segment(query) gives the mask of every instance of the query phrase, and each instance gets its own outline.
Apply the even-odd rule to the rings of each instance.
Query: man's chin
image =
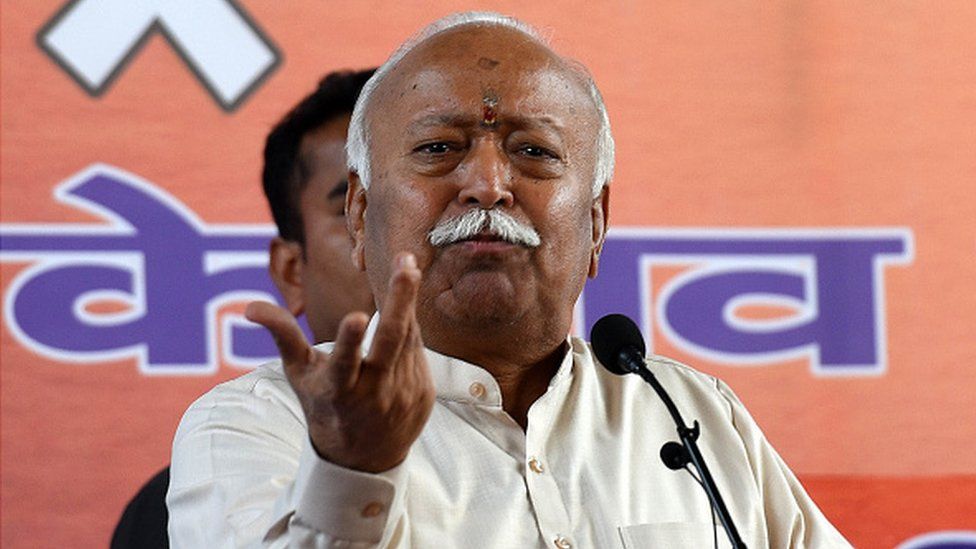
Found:
[[[458,279],[447,293],[441,296],[439,313],[449,317],[455,321],[477,326],[501,322],[509,323],[525,305],[525,298],[521,297],[516,284],[506,272],[490,271],[469,272]]]

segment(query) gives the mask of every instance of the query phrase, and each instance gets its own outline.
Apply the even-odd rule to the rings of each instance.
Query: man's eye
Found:
[[[543,147],[532,145],[525,145],[519,149],[520,154],[533,158],[558,160],[560,158],[555,153]]]
[[[453,149],[449,144],[442,142],[434,142],[432,143],[427,143],[419,146],[413,151],[431,155],[442,155],[449,152]]]

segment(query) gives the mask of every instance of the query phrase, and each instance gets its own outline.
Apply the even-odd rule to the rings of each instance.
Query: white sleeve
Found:
[[[304,547],[340,548],[399,547],[406,545],[406,514],[402,505],[406,481],[405,464],[381,474],[368,474],[345,469],[322,460],[311,447],[300,407],[285,379],[246,376],[217,387],[192,405],[182,419],[174,441],[168,497],[170,545],[175,548]]]
[[[741,437],[750,460],[750,467],[756,480],[762,501],[766,518],[769,546],[795,549],[844,548],[852,547],[822,513],[766,438],[745,407],[728,386],[717,380],[719,392],[731,405],[732,420],[734,427]]]

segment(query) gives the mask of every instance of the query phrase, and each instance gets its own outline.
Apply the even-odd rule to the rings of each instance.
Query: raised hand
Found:
[[[361,358],[360,348],[368,321],[365,313],[349,313],[341,323],[332,353],[317,351],[309,345],[294,318],[287,311],[269,303],[255,302],[248,305],[246,317],[270,330],[278,347],[286,374],[303,407],[312,444],[322,458],[340,466],[366,472],[383,472],[402,462],[422,430],[432,410],[435,392],[425,359],[419,326],[416,319],[416,301],[421,275],[413,255],[404,253],[397,256],[377,330],[366,358]]]

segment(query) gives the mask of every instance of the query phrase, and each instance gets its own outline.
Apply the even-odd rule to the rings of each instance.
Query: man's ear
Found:
[[[600,195],[594,199],[591,207],[592,237],[592,246],[588,277],[593,278],[597,277],[599,257],[605,240],[609,225],[609,201],[610,191],[609,186],[604,185],[602,189]]]
[[[353,241],[351,256],[354,265],[361,271],[365,271],[365,217],[367,205],[366,191],[357,173],[350,171],[348,175],[348,184],[345,206],[347,229]]]
[[[270,244],[270,250],[269,273],[274,283],[284,298],[288,310],[296,316],[303,312],[305,305],[304,298],[303,271],[305,264],[303,256],[303,246],[297,242],[286,240],[280,237],[275,237]]]

